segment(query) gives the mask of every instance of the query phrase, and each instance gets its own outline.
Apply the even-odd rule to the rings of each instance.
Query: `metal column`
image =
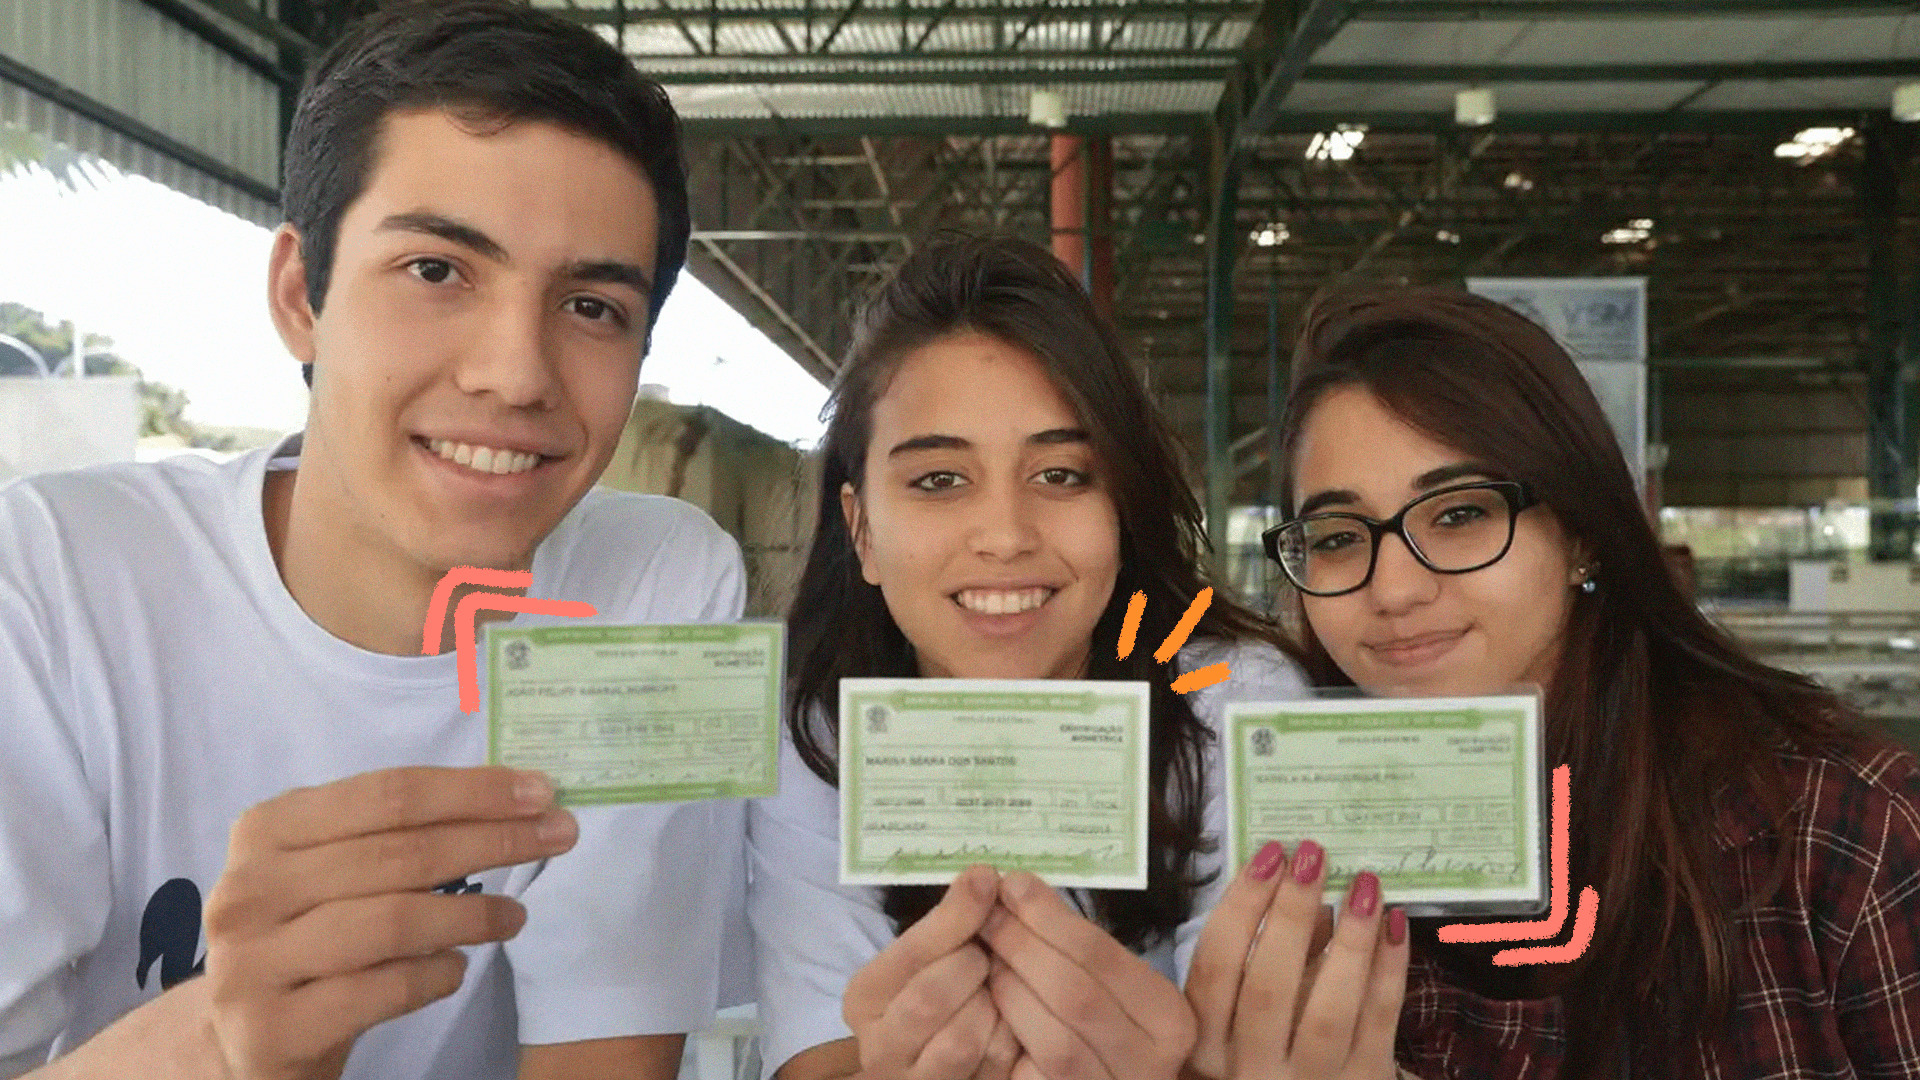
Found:
[[[1104,136],[1083,136],[1059,133],[1052,136],[1050,206],[1053,253],[1081,280],[1100,314],[1111,317],[1115,282],[1114,252],[1111,217],[1113,162],[1111,138]]]
[[[1910,296],[1920,285],[1911,254],[1900,242],[1899,190],[1901,177],[1918,141],[1913,128],[1881,119],[1868,127],[1859,184],[1868,249],[1867,332],[1863,356],[1869,396],[1868,493],[1871,500],[1869,550],[1875,561],[1914,559],[1916,460],[1920,455],[1909,399],[1913,394],[1910,369],[1920,360],[1913,352],[1915,333],[1911,325],[1916,305]]]
[[[1206,386],[1204,425],[1206,448],[1206,525],[1217,580],[1226,580],[1228,502],[1233,473],[1230,449],[1232,410],[1231,359],[1235,311],[1234,272],[1240,245],[1236,223],[1241,159],[1223,139],[1216,137],[1214,155],[1216,177],[1206,236]]]

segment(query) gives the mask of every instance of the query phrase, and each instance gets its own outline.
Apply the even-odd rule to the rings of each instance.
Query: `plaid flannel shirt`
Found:
[[[1920,1078],[1920,764],[1910,752],[1887,749],[1865,759],[1783,753],[1782,764],[1799,800],[1787,878],[1775,901],[1739,919],[1733,1019],[1722,1034],[1695,1039],[1696,1060],[1688,1070],[1709,1080],[1812,1080]],[[1437,965],[1415,956],[1400,1026],[1398,1050],[1402,1067],[1424,1080],[1556,1080],[1564,1051],[1559,998],[1512,1001],[1485,998],[1448,983]],[[1750,896],[1768,869],[1770,826],[1755,806],[1725,812],[1719,841],[1726,883],[1736,896]]]

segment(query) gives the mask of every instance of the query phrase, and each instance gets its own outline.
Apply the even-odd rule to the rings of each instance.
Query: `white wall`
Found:
[[[1817,560],[1796,560],[1790,565],[1789,609],[1796,612],[1920,611],[1920,564],[1897,562],[1876,563]]]
[[[102,376],[83,379],[0,377],[0,483],[34,473],[134,459],[140,420],[136,380],[131,377]]]

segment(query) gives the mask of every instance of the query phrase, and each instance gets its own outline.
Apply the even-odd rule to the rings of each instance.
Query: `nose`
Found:
[[[544,298],[500,299],[466,343],[455,372],[455,383],[464,393],[493,396],[512,408],[551,407],[558,392],[557,357]]]
[[[970,548],[977,554],[1003,561],[1031,552],[1037,547],[1039,537],[1028,495],[1023,485],[988,484],[975,499],[969,537]]]
[[[1435,598],[1439,588],[1439,576],[1419,562],[1402,536],[1395,534],[1382,535],[1373,574],[1367,592],[1377,610],[1385,614],[1401,614]]]

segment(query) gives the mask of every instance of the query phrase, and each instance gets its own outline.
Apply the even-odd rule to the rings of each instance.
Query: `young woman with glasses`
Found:
[[[1494,302],[1446,291],[1402,290],[1329,295],[1311,308],[1296,352],[1282,463],[1290,519],[1265,534],[1266,549],[1296,588],[1313,681],[1387,695],[1475,695],[1529,682],[1545,688],[1547,760],[1571,766],[1571,885],[1598,890],[1598,927],[1584,955],[1569,964],[1493,967],[1494,945],[1446,945],[1419,919],[1398,1048],[1403,1066],[1430,1080],[1518,1076],[1772,1078],[1920,1077],[1920,777],[1913,755],[1862,729],[1841,702],[1806,679],[1759,664],[1694,608],[1675,584],[1606,418],[1573,362],[1542,329]]]
[[[1304,843],[1289,864],[1271,843],[1237,874],[1218,864],[1224,812],[1214,730],[1228,698],[1296,697],[1304,687],[1277,631],[1240,607],[1214,596],[1184,650],[1163,665],[1150,644],[1119,660],[1116,647],[1131,596],[1147,595],[1138,641],[1159,643],[1201,592],[1201,516],[1171,434],[1134,369],[1074,278],[1043,248],[1014,240],[951,239],[921,247],[865,306],[832,399],[813,542],[791,612],[791,684],[781,792],[751,810],[749,911],[756,939],[764,1059],[781,1080],[852,1076],[882,1080],[1255,1080],[1393,1080],[1392,1042],[1406,976],[1405,918],[1362,885],[1315,963],[1325,858]],[[1057,893],[1030,874],[973,867],[948,888],[838,885],[837,690],[841,677],[1137,679],[1151,683],[1149,867],[1147,889]],[[1181,695],[1170,688],[1180,672],[1224,661],[1231,680]]]

